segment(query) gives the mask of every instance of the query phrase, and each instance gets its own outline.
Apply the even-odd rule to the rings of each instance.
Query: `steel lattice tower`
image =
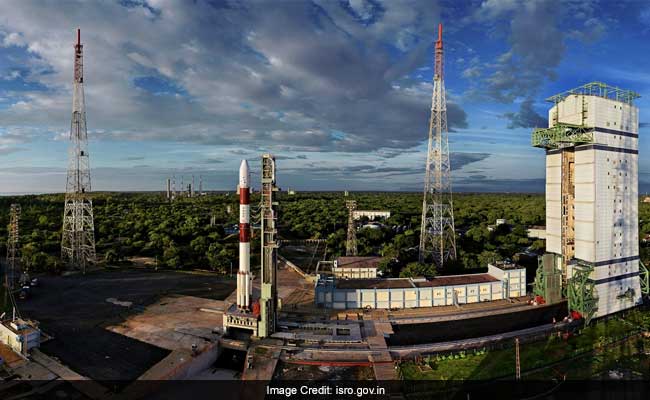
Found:
[[[354,219],[354,212],[356,209],[356,201],[352,200],[346,202],[346,206],[349,210],[348,225],[346,245],[346,256],[357,256],[357,248],[356,229],[356,225]]]
[[[91,191],[91,184],[84,94],[83,87],[83,47],[80,41],[80,30],[77,30],[77,42],[75,46],[72,117],[70,135],[69,163],[67,177],[61,248],[62,260],[71,267],[81,269],[84,273],[88,264],[94,264],[96,260],[92,201],[89,195]]]
[[[14,289],[16,282],[16,277],[18,273],[19,263],[18,245],[19,239],[19,223],[21,211],[21,208],[19,204],[11,204],[10,209],[10,220],[8,228],[7,249],[5,276],[5,280],[4,284],[6,289],[5,295]]]
[[[432,104],[429,130],[426,169],[419,250],[419,261],[423,263],[432,258],[436,268],[441,269],[445,261],[456,258],[456,250],[452,195],[450,170],[451,171],[448,140],[446,100],[443,73],[443,55],[442,24],[439,24],[438,39],[435,44],[435,66],[434,70]]]
[[[262,169],[261,173],[262,183],[260,195],[261,243],[261,286],[260,309],[260,320],[258,326],[258,337],[267,337],[276,331],[276,324],[278,303],[277,286],[277,230],[276,225],[278,204],[274,197],[274,192],[279,190],[276,184],[276,165],[275,156],[265,153],[262,157]]]

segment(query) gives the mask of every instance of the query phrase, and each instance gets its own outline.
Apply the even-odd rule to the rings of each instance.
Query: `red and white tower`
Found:
[[[448,138],[446,96],[443,75],[443,53],[442,24],[438,25],[438,39],[435,43],[435,58],[431,114],[429,127],[428,144],[421,226],[421,232],[419,248],[419,261],[423,263],[432,261],[437,269],[441,269],[446,261],[456,259],[456,250],[451,181],[451,170]]]
[[[242,160],[239,171],[239,185],[240,207],[239,230],[239,269],[237,277],[237,305],[240,310],[249,310],[250,306],[250,299],[252,292],[252,284],[250,272],[250,190],[249,186],[250,178],[250,173],[248,164],[246,160]]]

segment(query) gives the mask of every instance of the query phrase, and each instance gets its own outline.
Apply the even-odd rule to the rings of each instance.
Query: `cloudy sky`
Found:
[[[240,160],[246,157],[256,171],[261,152],[276,153],[280,186],[304,190],[422,190],[425,154],[432,85],[433,43],[438,22],[445,24],[445,68],[454,187],[458,191],[543,191],[543,151],[529,146],[532,127],[544,124],[548,96],[597,79],[640,92],[641,192],[650,190],[649,140],[650,104],[650,3],[642,2],[535,0],[440,1],[352,0],[209,1],[205,0],[41,1],[0,1],[0,192],[61,192],[64,188],[71,106],[73,48],[76,27],[81,28],[85,60],[85,88],[94,190],[161,190],[167,177],[175,174],[178,185],[202,174],[205,189],[233,189]]]

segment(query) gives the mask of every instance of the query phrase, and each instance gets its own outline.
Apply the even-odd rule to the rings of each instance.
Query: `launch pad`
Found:
[[[249,201],[250,189],[249,185],[250,175],[247,162],[242,160],[239,174],[240,216],[239,228],[240,246],[239,268],[237,282],[237,302],[229,307],[224,314],[223,323],[224,333],[233,328],[251,331],[254,337],[267,337],[275,332],[278,306],[277,285],[277,243],[276,236],[277,203],[274,199],[273,193],[278,190],[276,183],[275,157],[269,153],[262,156],[260,213],[261,219],[261,296],[257,299],[253,300],[252,280],[250,270],[250,205]]]
[[[232,304],[224,314],[223,325],[225,333],[229,329],[234,328],[252,331],[252,335],[256,337],[259,336],[258,333],[259,315],[249,311],[239,309],[236,304]]]

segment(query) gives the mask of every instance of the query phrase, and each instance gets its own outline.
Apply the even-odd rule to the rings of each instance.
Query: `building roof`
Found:
[[[362,279],[336,280],[335,285],[337,289],[402,289],[409,288],[432,287],[449,286],[473,284],[483,283],[498,282],[499,280],[493,276],[487,273],[472,274],[436,277],[432,279],[418,279],[402,278],[384,279],[380,278],[368,279]]]
[[[432,279],[424,281],[414,281],[414,284],[418,287],[430,287],[449,286],[473,284],[481,283],[498,282],[499,280],[493,276],[487,273],[483,273],[479,274],[470,274],[462,275],[444,276],[436,277]]]
[[[336,288],[341,289],[388,289],[409,288],[413,288],[413,285],[410,279],[406,278],[385,279],[377,278],[375,279],[358,279],[340,280],[336,280]]]
[[[488,264],[490,267],[490,265],[494,267],[498,268],[502,270],[517,269],[523,269],[524,267],[512,262],[508,262],[501,260]]]
[[[3,326],[12,332],[16,334],[30,334],[37,331],[29,322],[19,318],[15,320],[7,320],[2,322]]]
[[[337,258],[337,268],[377,268],[379,263],[383,258],[375,256],[368,257],[341,257]]]

